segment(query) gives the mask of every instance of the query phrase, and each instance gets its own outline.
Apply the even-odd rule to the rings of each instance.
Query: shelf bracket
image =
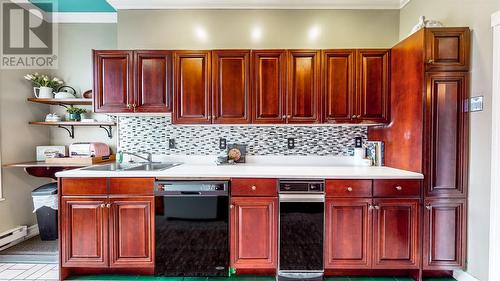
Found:
[[[110,139],[112,138],[112,126],[106,126],[100,125],[99,128],[101,128],[106,131],[107,134]]]
[[[74,126],[70,125],[72,126],[66,126],[58,125],[58,128],[61,128],[67,131],[70,137],[70,138],[74,139]]]

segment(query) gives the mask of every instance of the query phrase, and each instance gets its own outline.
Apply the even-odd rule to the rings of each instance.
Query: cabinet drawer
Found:
[[[375,197],[402,197],[400,196],[416,197],[420,196],[421,192],[421,180],[374,180],[374,185],[373,192]]]
[[[134,195],[153,195],[154,191],[154,178],[110,178],[110,195],[118,194],[123,195],[127,194]]]
[[[231,179],[231,195],[234,196],[276,196],[277,192],[277,179]]]
[[[326,180],[326,197],[372,197],[372,180]]]
[[[61,180],[62,186],[62,195],[80,195],[84,196],[89,195],[107,195],[107,178],[64,178]]]

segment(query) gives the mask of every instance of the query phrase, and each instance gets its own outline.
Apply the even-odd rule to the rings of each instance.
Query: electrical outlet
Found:
[[[224,138],[220,138],[219,141],[219,149],[226,149],[227,147],[227,140]]]
[[[360,137],[355,137],[355,148],[361,148],[362,146],[362,138]]]
[[[175,144],[175,139],[171,138],[173,139],[169,139],[169,149],[175,149],[176,143]]]
[[[295,139],[293,138],[288,138],[287,141],[287,145],[288,149],[294,149],[295,147]]]
[[[483,96],[474,96],[476,97],[471,97],[469,103],[469,112],[483,111]]]

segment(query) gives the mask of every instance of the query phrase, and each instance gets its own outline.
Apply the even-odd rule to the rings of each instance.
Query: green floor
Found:
[[[256,277],[252,276],[234,276],[230,278],[216,277],[162,277],[145,276],[123,275],[89,275],[87,276],[74,276],[67,279],[68,280],[99,280],[103,281],[110,280],[147,280],[178,281],[273,281],[275,280],[274,276],[260,276]],[[328,277],[325,281],[412,281],[413,279],[406,277]],[[425,281],[456,281],[452,278],[429,278]]]

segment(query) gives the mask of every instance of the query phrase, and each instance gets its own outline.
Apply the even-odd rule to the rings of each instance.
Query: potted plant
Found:
[[[70,106],[71,107],[67,108],[67,111],[69,115],[69,120],[72,121],[81,121],[81,114],[83,114],[87,112],[86,110],[81,108]]]
[[[24,78],[29,81],[31,81],[34,87],[33,90],[36,98],[53,98],[53,90],[58,87],[65,83],[57,77],[50,78],[49,76],[37,73],[32,74],[27,74]]]

